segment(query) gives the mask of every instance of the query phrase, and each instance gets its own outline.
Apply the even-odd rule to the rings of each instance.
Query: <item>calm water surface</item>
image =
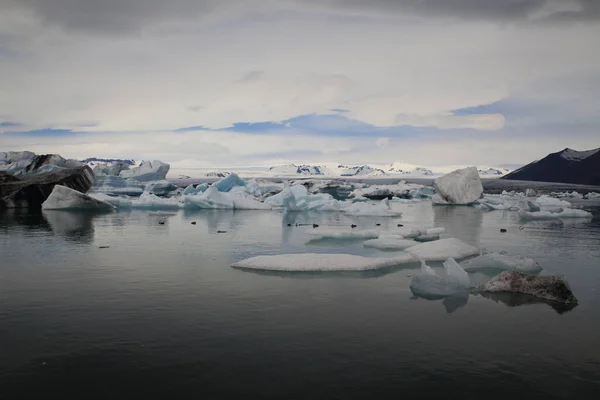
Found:
[[[354,218],[336,213],[295,214],[283,216],[280,212],[181,211],[171,216],[138,211],[94,215],[70,212],[0,213],[0,399],[64,398],[273,398],[296,399],[460,398],[596,399],[600,392],[600,202],[573,201],[595,213],[594,221],[519,223],[515,212],[485,212],[469,207],[433,207],[427,202],[411,205],[393,204],[405,213],[402,218]],[[445,226],[445,237],[455,237],[490,251],[504,251],[536,258],[548,274],[565,274],[580,304],[569,311],[523,296],[486,297],[473,295],[436,301],[414,298],[409,289],[411,277],[418,272],[418,265],[361,273],[287,273],[251,272],[230,268],[232,262],[255,255],[305,252],[348,253],[379,257],[392,253],[363,248],[361,241],[325,241],[308,243],[310,227],[286,227],[286,223],[319,223],[322,227],[358,225],[392,233],[399,222],[409,226]],[[489,277],[476,273],[471,280],[481,283]]]

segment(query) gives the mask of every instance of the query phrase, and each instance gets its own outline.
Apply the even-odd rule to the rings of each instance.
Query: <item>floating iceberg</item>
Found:
[[[545,195],[538,197],[535,201],[537,204],[543,207],[571,207],[571,203],[567,201],[562,200]]]
[[[413,278],[411,282],[410,288],[414,295],[425,297],[444,297],[462,293],[468,293],[470,286],[470,281],[468,275],[454,259],[450,258],[443,263],[446,274],[446,276],[442,277],[438,276],[432,268],[426,265],[425,261],[421,261],[421,273]]]
[[[111,204],[117,208],[125,209],[132,208],[132,199],[127,196],[111,196],[104,193],[89,193],[89,196],[97,200],[106,202]]]
[[[100,175],[95,177],[93,185],[89,191],[107,194],[117,195],[138,196],[142,194],[144,190],[144,185],[141,183],[133,179],[123,179],[122,177],[109,175]]]
[[[584,198],[589,199],[599,199],[600,197],[600,193],[592,192],[590,192],[584,196],[586,197]]]
[[[441,227],[437,227],[433,228],[430,228],[426,229],[425,234],[428,235],[437,235],[441,234],[445,232],[445,228]]]
[[[145,209],[158,210],[162,210],[177,209],[181,208],[181,204],[178,198],[167,198],[159,197],[153,194],[145,192],[137,199],[130,199],[131,205],[132,208]]]
[[[520,293],[533,296],[544,299],[569,304],[577,304],[577,300],[574,296],[565,278],[558,276],[547,276],[531,275],[516,271],[505,271],[500,274],[492,278],[487,282],[478,288],[482,291],[495,293],[498,292],[505,292]]]
[[[402,199],[423,198],[428,198],[434,195],[434,192],[432,188],[417,184],[410,184],[403,181],[394,185],[372,185],[365,187],[355,189],[349,194],[348,198],[366,198],[372,200],[390,199],[394,197]]]
[[[211,186],[216,188],[219,192],[227,192],[231,191],[234,187],[239,186],[246,186],[246,181],[242,179],[235,173],[232,173],[227,176],[212,184]]]
[[[422,229],[413,228],[405,227],[400,227],[399,229],[395,230],[394,229],[394,233],[399,235],[403,237],[404,238],[413,238],[421,235],[424,230],[426,234],[426,230]]]
[[[122,170],[119,174],[123,179],[133,178],[138,181],[143,182],[165,180],[170,168],[170,165],[157,160],[152,161],[142,161],[139,166],[130,169]]]
[[[304,253],[302,254],[289,254],[258,256],[236,262],[231,266],[235,268],[297,272],[320,271],[362,271],[380,269],[413,262],[415,261],[412,256],[405,254],[390,258],[369,258],[360,256],[344,254],[328,254]]]
[[[364,247],[369,247],[376,248],[382,250],[403,250],[410,247],[414,246],[416,243],[412,240],[401,239],[397,238],[392,238],[387,236],[383,238],[371,239],[364,242]]]
[[[489,253],[464,261],[463,266],[466,271],[495,270],[510,270],[531,273],[539,273],[542,269],[538,263],[534,259],[520,256],[512,256],[500,253]]]
[[[415,241],[420,242],[429,242],[439,240],[439,235],[435,234],[430,235],[426,234],[424,235],[420,235],[414,238]]]
[[[55,185],[52,192],[42,205],[42,209],[47,210],[109,210],[114,208],[112,204],[98,200],[80,192],[61,185]]]
[[[475,247],[455,238],[448,238],[435,241],[417,244],[404,250],[414,256],[419,260],[434,261],[442,261],[451,258],[456,259],[460,259],[475,255],[479,253],[479,250]]]
[[[590,212],[578,209],[568,209],[559,209],[555,211],[546,211],[528,212],[521,209],[518,213],[520,219],[525,220],[544,220],[559,219],[582,218],[590,219],[594,217]]]
[[[182,194],[183,195],[191,195],[196,194],[196,189],[193,184],[189,184],[184,190]]]
[[[308,232],[310,236],[315,236],[320,238],[329,239],[373,239],[379,237],[379,232],[376,230],[342,230],[316,228]]]
[[[287,211],[342,211],[344,203],[334,199],[331,195],[322,193],[313,194],[309,194],[307,188],[302,185],[295,185],[286,187],[279,193],[269,197],[265,201],[264,203],[274,207],[283,208]]]
[[[221,192],[212,184],[204,193],[193,195],[187,195],[183,196],[185,208],[215,209],[260,210],[270,210],[272,206],[260,202],[249,197],[226,192]]]
[[[177,189],[177,186],[166,180],[162,180],[160,181],[156,181],[147,183],[143,191],[160,196],[165,196],[171,192]]]
[[[433,202],[437,204],[466,205],[471,204],[481,198],[483,193],[483,187],[476,167],[470,167],[456,170],[436,179],[433,184],[436,193],[433,197]]]
[[[401,213],[395,211],[391,209],[388,198],[381,200],[378,204],[364,203],[356,203],[352,204],[345,209],[346,214],[356,216],[367,216],[390,217],[394,217],[401,216]]]

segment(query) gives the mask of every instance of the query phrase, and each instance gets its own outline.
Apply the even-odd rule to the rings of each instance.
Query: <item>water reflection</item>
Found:
[[[452,236],[472,245],[478,246],[479,244],[482,227],[483,213],[480,209],[468,206],[433,206],[434,220],[434,226],[446,227],[446,233]]]
[[[444,307],[447,313],[450,314],[467,305],[469,299],[470,293],[458,293],[453,295],[447,296],[441,296],[417,294],[412,291],[413,295],[412,299],[421,299],[429,301],[440,301]]]
[[[98,213],[88,212],[77,212],[52,210],[43,211],[43,216],[50,226],[55,235],[62,237],[70,241],[88,244],[92,243],[94,238],[94,232],[93,219],[99,215]]]
[[[26,209],[8,209],[0,212],[0,231],[7,234],[14,233],[15,225],[23,227],[29,230],[35,231],[37,230],[52,231],[46,219],[42,216],[41,212],[33,213]]]
[[[577,307],[577,304],[568,304],[547,300],[524,294],[516,293],[497,293],[482,292],[478,293],[483,297],[505,305],[509,307],[515,307],[534,304],[546,304],[556,311],[559,315],[568,312]]]

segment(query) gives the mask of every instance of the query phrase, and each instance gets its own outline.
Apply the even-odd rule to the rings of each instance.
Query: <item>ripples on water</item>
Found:
[[[593,207],[594,221],[519,223],[515,212],[485,212],[469,207],[433,207],[427,202],[411,205],[393,204],[406,214],[401,218],[353,218],[337,213],[290,214],[256,211],[181,211],[171,216],[134,211],[98,215],[56,211],[42,214],[0,213],[0,398],[172,398],[241,396],[259,398],[488,398],[593,399],[600,391],[600,232],[599,207]],[[414,298],[408,287],[418,265],[360,273],[288,273],[250,272],[229,268],[230,263],[253,255],[304,252],[340,252],[378,257],[391,254],[363,247],[361,241],[307,243],[309,227],[286,227],[286,223],[316,223],[324,226],[348,226],[353,223],[392,232],[397,224],[446,227],[445,237],[455,237],[490,251],[504,251],[536,258],[548,274],[565,274],[580,304],[571,311],[524,296],[506,295],[467,295],[433,301]],[[476,283],[489,278],[481,273],[470,275]]]

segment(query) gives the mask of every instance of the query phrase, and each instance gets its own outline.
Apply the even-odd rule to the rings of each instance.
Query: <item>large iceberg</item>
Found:
[[[436,193],[433,197],[434,204],[468,205],[473,203],[481,198],[483,193],[483,187],[476,167],[470,167],[456,170],[436,179],[433,184]]]
[[[492,278],[487,282],[478,288],[485,292],[509,292],[525,294],[548,300],[569,304],[577,304],[577,300],[574,296],[565,278],[560,276],[547,276],[531,275],[516,271],[505,271],[500,274]]]
[[[156,181],[165,180],[170,168],[169,164],[157,160],[152,161],[142,161],[139,166],[129,169],[121,171],[119,175],[124,179],[133,178],[138,181],[143,182]]]
[[[450,258],[443,263],[444,268],[446,275],[443,277],[437,275],[434,270],[425,263],[425,261],[421,261],[421,274],[414,276],[411,282],[410,288],[414,295],[425,297],[443,297],[450,296],[461,293],[467,293],[471,285],[468,275],[454,259]]]
[[[60,185],[55,185],[52,192],[42,205],[42,209],[47,210],[109,210],[114,208],[112,204],[99,200],[93,198],[76,190]]]
[[[289,254],[256,256],[248,259],[242,260],[231,265],[235,268],[264,270],[297,272],[320,271],[362,271],[379,269],[414,262],[414,258],[407,254],[400,255],[392,258],[371,258],[354,255],[342,254],[330,254],[304,253],[302,254]]]
[[[406,249],[405,251],[415,256],[417,260],[438,261],[442,261],[451,258],[456,259],[460,259],[472,256],[478,254],[479,250],[475,247],[455,238],[447,238],[429,242],[421,243]]]
[[[334,199],[331,195],[323,193],[309,194],[307,188],[302,185],[294,185],[292,186],[284,187],[280,193],[269,197],[265,200],[265,204],[275,207],[282,208],[288,211],[342,211],[344,203]]]
[[[365,216],[388,217],[396,217],[401,216],[401,213],[393,210],[392,209],[387,198],[385,198],[376,204],[366,203],[354,203],[345,209],[346,214],[356,216]]]
[[[525,220],[542,220],[563,219],[580,218],[591,219],[594,217],[591,213],[584,210],[576,209],[571,209],[568,208],[564,209],[559,209],[555,211],[546,211],[528,212],[521,209],[518,213],[520,219]]]
[[[534,259],[520,256],[515,256],[499,253],[487,253],[463,262],[463,268],[467,271],[494,270],[511,270],[530,273],[537,273],[541,271],[541,267]]]
[[[367,240],[363,243],[365,247],[369,247],[376,248],[382,250],[402,250],[416,245],[415,241],[411,240],[401,239],[397,238],[386,237],[382,238],[379,238]]]
[[[24,151],[22,152],[0,152],[0,171],[4,171],[15,176],[30,175],[41,173],[56,172],[60,172],[65,170],[83,166],[83,164],[75,160],[70,159],[66,159],[57,154],[50,154],[36,155],[34,152]]]

